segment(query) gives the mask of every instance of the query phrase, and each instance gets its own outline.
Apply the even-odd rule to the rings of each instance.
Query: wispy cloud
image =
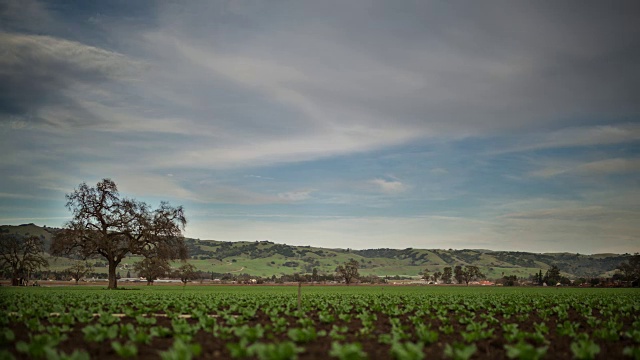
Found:
[[[280,193],[277,196],[287,201],[294,201],[294,202],[306,200],[311,198],[311,194],[314,190],[304,190],[300,191],[296,191]]]
[[[528,134],[521,138],[520,143],[513,145],[509,145],[493,152],[495,153],[518,152],[547,149],[607,145],[636,142],[640,140],[640,125],[632,124],[618,124],[616,125],[584,126],[580,127],[570,127],[549,132]]]
[[[614,158],[581,163],[571,163],[560,166],[559,165],[547,167],[530,172],[531,176],[547,178],[565,174],[584,175],[609,175],[631,173],[640,173],[640,159],[634,158],[630,159],[626,158]]]
[[[378,178],[367,181],[368,183],[373,185],[379,190],[385,193],[392,194],[404,192],[408,189],[408,186],[398,180],[389,180]]]
[[[0,8],[0,148],[1,219],[37,218],[46,213],[16,212],[20,202],[32,209],[45,208],[55,216],[67,215],[63,195],[83,181],[94,183],[104,177],[114,178],[124,194],[151,202],[167,199],[193,211],[189,234],[228,240],[267,237],[352,247],[385,246],[392,237],[397,247],[473,247],[531,249],[638,249],[637,226],[629,219],[637,211],[640,129],[636,121],[640,112],[638,75],[640,27],[636,26],[640,8],[631,2],[611,6],[568,2],[562,7],[541,3],[475,4],[378,2],[299,2],[283,4],[195,1],[186,3],[136,2],[70,4],[8,0]],[[220,219],[197,214],[250,214],[264,213],[263,217]]]

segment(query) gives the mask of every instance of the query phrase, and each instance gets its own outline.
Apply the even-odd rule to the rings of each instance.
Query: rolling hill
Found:
[[[244,273],[264,277],[276,275],[299,273],[311,273],[314,267],[321,273],[332,273],[337,266],[352,258],[360,262],[360,273],[364,275],[391,276],[418,276],[425,268],[432,272],[440,270],[447,266],[464,265],[476,265],[490,278],[498,278],[504,275],[515,275],[519,277],[526,277],[539,271],[545,271],[553,265],[558,266],[563,274],[571,278],[583,277],[610,276],[618,265],[629,258],[630,254],[600,254],[588,255],[569,253],[533,253],[513,251],[496,251],[480,249],[447,250],[437,249],[392,249],[388,248],[360,250],[323,248],[307,246],[293,246],[266,241],[241,242],[231,242],[193,239],[187,238],[187,242],[192,263],[200,270],[218,273]],[[52,235],[57,229],[28,224],[18,226],[0,225],[0,231],[4,232],[42,236],[48,249]],[[51,269],[60,270],[69,266],[72,260],[63,258],[51,258]],[[120,265],[125,272],[140,257],[127,257]]]

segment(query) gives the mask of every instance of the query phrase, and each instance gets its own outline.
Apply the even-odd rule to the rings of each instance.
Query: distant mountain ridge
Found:
[[[610,276],[619,264],[628,260],[631,254],[598,254],[588,255],[568,253],[536,253],[513,251],[498,251],[482,249],[445,250],[441,249],[395,249],[385,248],[360,250],[323,248],[307,246],[294,246],[266,241],[232,242],[186,238],[191,260],[199,269],[219,273],[240,272],[252,275],[267,276],[297,273],[311,273],[315,267],[319,272],[329,273],[334,271],[335,267],[351,258],[360,262],[360,273],[364,275],[392,276],[396,275],[409,276],[417,276],[425,269],[432,271],[441,271],[445,266],[466,265],[476,265],[490,278],[497,278],[506,275],[516,275],[520,277],[526,277],[541,270],[544,272],[553,265],[558,266],[565,275],[575,278],[582,277]],[[17,226],[5,225],[0,226],[0,231],[4,232],[42,236],[48,251],[52,235],[57,229],[31,224],[25,224]],[[140,258],[128,257],[127,262],[136,261]]]

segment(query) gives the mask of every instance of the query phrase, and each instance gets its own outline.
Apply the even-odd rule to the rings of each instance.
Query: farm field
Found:
[[[206,359],[250,358],[263,359],[315,359],[320,358],[365,359],[501,359],[512,358],[587,359],[640,358],[640,293],[635,289],[520,288],[479,287],[303,286],[301,307],[298,311],[297,286],[144,286],[108,291],[98,287],[76,287],[26,288],[1,287],[0,306],[5,310],[0,315],[0,358],[84,359],[89,358],[187,359],[191,357]]]

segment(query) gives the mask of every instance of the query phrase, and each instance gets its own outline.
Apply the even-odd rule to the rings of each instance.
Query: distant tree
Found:
[[[484,274],[480,272],[479,268],[476,266],[466,265],[468,266],[465,266],[461,273],[462,279],[466,284],[468,286],[469,282],[474,280],[478,280],[484,278],[485,276]]]
[[[197,278],[197,269],[194,265],[187,263],[186,263],[182,265],[176,270],[175,275],[177,277],[182,281],[184,286],[186,286],[187,282],[188,282],[196,278]]]
[[[44,247],[42,238],[35,236],[11,234],[2,233],[0,236],[0,267],[3,272],[10,272],[13,286],[18,286],[28,280],[31,274],[43,267],[48,267],[48,263],[44,256]]]
[[[138,275],[139,277],[143,277],[147,280],[147,285],[152,285],[154,281],[161,277],[165,276],[171,272],[171,268],[169,263],[166,259],[156,258],[146,258],[141,261],[134,263],[134,270]]]
[[[317,268],[313,268],[312,273],[312,279],[314,282],[318,281],[318,272]]]
[[[506,286],[515,286],[517,283],[517,279],[516,275],[511,275],[509,276],[504,276],[503,279],[503,285]]]
[[[204,271],[197,271],[197,272],[196,276],[199,281],[200,284],[204,283],[204,280],[208,277],[208,273]]]
[[[462,266],[458,265],[456,265],[454,269],[454,271],[453,275],[457,283],[461,284],[464,282],[464,278]]]
[[[353,280],[358,279],[359,275],[358,271],[359,267],[359,262],[353,259],[351,259],[343,265],[338,266],[335,271],[337,276],[343,279],[348,286]]]
[[[425,268],[422,273],[422,279],[427,282],[431,279],[429,270]]]
[[[617,269],[621,272],[625,280],[630,281],[636,280],[640,278],[640,253],[635,253],[628,261],[620,264]]]
[[[452,268],[450,267],[446,267],[443,269],[442,280],[445,284],[451,284],[452,280]]]
[[[129,270],[127,272],[127,278],[131,278],[131,274]]]
[[[439,271],[435,271],[437,272],[434,272],[432,276],[435,283],[437,283],[439,279],[443,276],[443,273]]]
[[[547,285],[555,285],[561,281],[562,276],[560,275],[560,271],[557,265],[551,265],[553,266],[549,269],[548,269],[543,279],[543,282],[547,283]]]
[[[186,224],[183,207],[173,207],[163,201],[156,210],[150,208],[146,203],[120,197],[115,182],[109,179],[103,179],[93,188],[84,183],[71,193],[66,195],[67,207],[73,214],[72,220],[53,236],[50,253],[57,255],[76,253],[84,258],[98,255],[104,257],[108,264],[109,289],[117,289],[117,267],[126,256],[131,254],[168,259],[187,259],[187,250],[182,233]]]
[[[88,273],[93,271],[93,266],[89,262],[85,261],[76,261],[73,265],[65,270],[68,273],[72,276],[75,281],[76,285],[78,284],[79,280],[83,277]]]

